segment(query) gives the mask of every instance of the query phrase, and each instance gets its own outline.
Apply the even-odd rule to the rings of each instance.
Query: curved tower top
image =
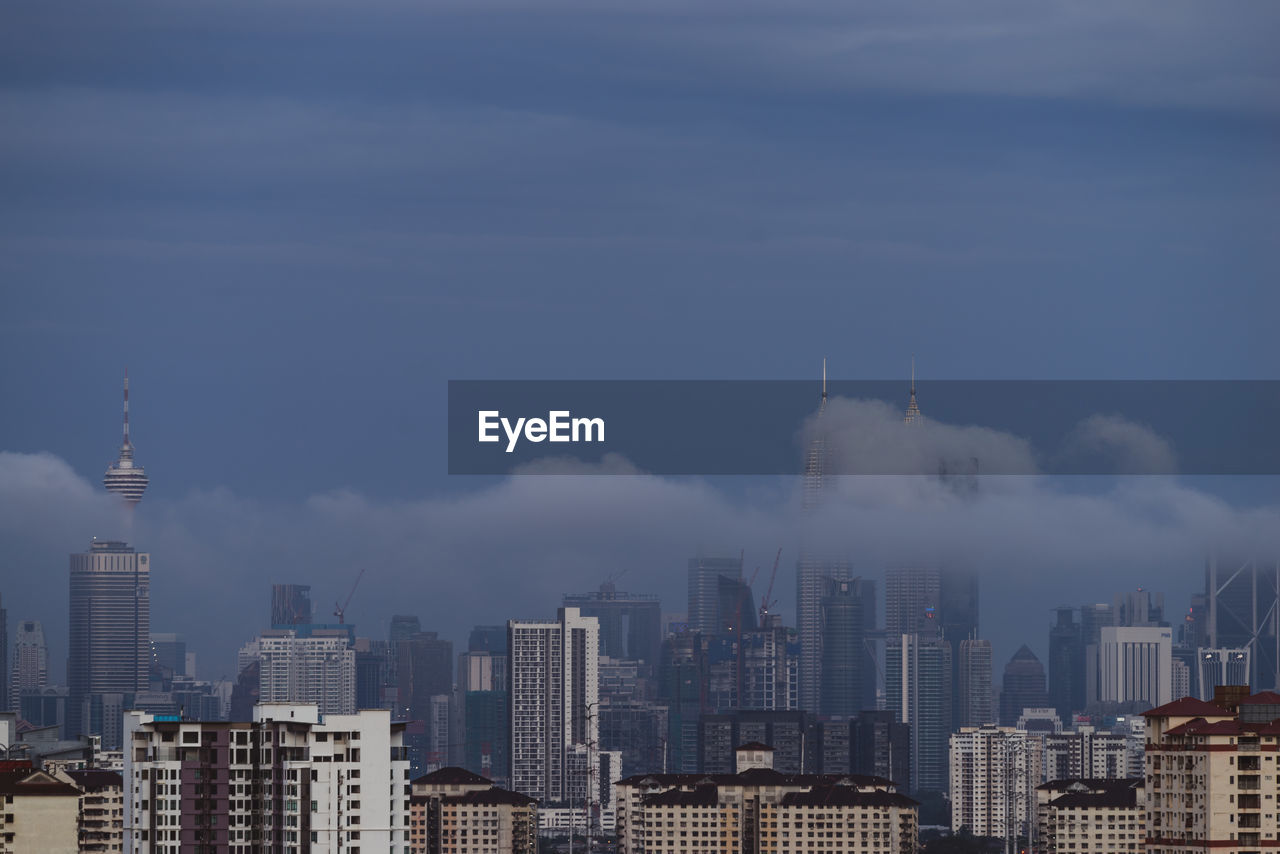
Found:
[[[130,440],[129,425],[129,384],[126,370],[123,391],[123,441],[118,459],[109,466],[105,474],[103,482],[108,491],[122,496],[132,508],[141,500],[149,482],[143,467],[134,462],[134,449]]]

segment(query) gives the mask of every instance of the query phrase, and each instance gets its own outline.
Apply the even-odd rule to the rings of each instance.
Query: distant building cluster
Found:
[[[274,578],[257,636],[241,639],[236,672],[214,682],[197,679],[196,657],[173,627],[179,616],[152,612],[152,554],[104,538],[69,556],[66,685],[50,684],[47,637],[40,620],[0,618],[0,758],[0,851],[344,851],[537,851],[538,839],[608,837],[624,852],[834,850],[913,854],[923,825],[997,839],[1021,850],[1067,854],[1262,849],[1277,839],[1280,739],[1280,563],[1212,558],[1188,612],[1172,622],[1159,591],[1125,591],[1108,601],[1052,608],[1044,662],[1027,642],[999,672],[980,623],[980,573],[967,568],[901,565],[866,578],[849,559],[804,548],[795,559],[795,626],[785,624],[775,605],[781,551],[766,576],[747,572],[744,555],[698,554],[687,560],[687,610],[673,615],[653,596],[619,591],[615,574],[593,591],[565,595],[500,624],[475,626],[460,651],[413,613],[391,615],[385,638],[361,634],[345,613],[361,577],[330,618],[318,615],[308,585]],[[126,387],[125,443],[106,484],[135,506],[147,484],[129,443]],[[805,456],[805,507],[818,508],[824,487],[824,446],[819,438]],[[922,422],[913,382],[906,423]]]

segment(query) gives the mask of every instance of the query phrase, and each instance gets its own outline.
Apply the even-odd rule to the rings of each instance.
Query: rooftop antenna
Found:
[[[904,414],[904,423],[909,424],[919,421],[922,417],[918,404],[916,394],[916,376],[914,356],[912,354],[911,363],[911,378],[909,400],[908,405]]]

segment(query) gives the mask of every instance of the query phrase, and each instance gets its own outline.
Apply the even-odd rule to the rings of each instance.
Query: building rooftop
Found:
[[[79,789],[42,771],[32,771],[30,768],[0,771],[0,795],[35,796],[65,796],[78,797],[81,793]]]
[[[1220,707],[1208,702],[1192,697],[1186,697],[1154,708],[1142,713],[1144,717],[1204,717],[1209,716],[1230,717],[1230,713]]]
[[[919,805],[917,801],[904,795],[881,791],[863,792],[847,786],[820,786],[804,792],[792,792],[784,794],[780,802],[782,806],[861,806],[884,807],[914,807]]]
[[[447,804],[489,806],[507,805],[520,807],[538,804],[535,798],[497,787],[488,789],[473,791],[458,795],[450,795],[442,798],[442,802]]]
[[[493,786],[492,781],[480,775],[459,767],[448,766],[418,777],[411,782],[415,785],[421,784],[430,785],[476,785]]]
[[[713,785],[703,785],[690,790],[674,788],[645,797],[644,802],[646,806],[680,806],[715,807],[719,803],[717,786]]]
[[[86,791],[97,791],[109,788],[123,788],[123,779],[121,773],[115,771],[100,769],[82,769],[80,770],[67,770],[67,775],[71,777],[75,784]]]
[[[1280,720],[1269,722],[1249,722],[1232,719],[1210,722],[1202,718],[1196,718],[1169,730],[1166,734],[1170,736],[1193,735],[1238,735],[1251,734],[1280,735]]]
[[[1280,694],[1273,691],[1263,691],[1238,700],[1240,705],[1271,704],[1280,704]]]

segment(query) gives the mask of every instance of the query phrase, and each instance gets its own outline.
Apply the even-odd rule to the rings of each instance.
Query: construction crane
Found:
[[[348,606],[365,571],[362,567],[357,577],[345,602],[339,603],[335,602],[335,607],[334,616],[337,616],[339,625],[345,625],[345,613]]]
[[[778,603],[771,599],[772,592],[778,571],[782,552],[782,548],[779,547],[772,570],[768,586],[760,605],[759,610],[759,623],[763,626],[770,611],[770,608]]]

